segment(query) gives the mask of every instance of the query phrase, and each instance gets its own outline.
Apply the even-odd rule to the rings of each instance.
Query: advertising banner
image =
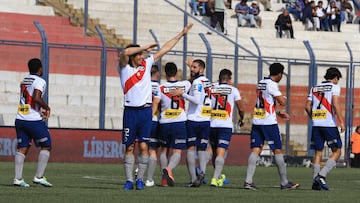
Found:
[[[81,129],[49,129],[52,141],[52,150],[49,162],[73,162],[96,163],[122,163],[122,159],[124,151],[124,147],[121,142],[121,130],[103,130]],[[237,135],[233,134],[227,158],[226,159],[226,164],[237,165],[247,165],[247,158],[250,152],[249,143],[249,135]],[[16,150],[16,144],[17,144],[15,128],[13,127],[0,127],[0,161],[13,161]],[[37,161],[39,149],[32,145],[26,158],[26,161]],[[182,162],[184,165],[185,153],[183,153]]]

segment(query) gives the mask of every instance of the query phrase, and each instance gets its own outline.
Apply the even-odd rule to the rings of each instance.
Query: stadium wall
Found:
[[[122,163],[123,151],[123,146],[121,143],[121,130],[100,130],[78,129],[68,129],[50,128],[49,130],[51,134],[52,142],[52,150],[50,160],[50,162],[61,162],[84,163]],[[234,134],[232,138],[226,162],[227,165],[247,165],[248,156],[250,152],[249,141],[249,135],[243,134]],[[14,127],[0,127],[0,161],[5,162],[13,161],[16,150],[16,132]],[[37,160],[39,149],[33,146],[26,158],[26,161],[36,162]],[[183,154],[181,163],[185,165],[185,152]]]

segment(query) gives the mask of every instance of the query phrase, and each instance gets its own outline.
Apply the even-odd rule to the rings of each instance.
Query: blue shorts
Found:
[[[37,121],[28,121],[16,119],[15,121],[15,125],[18,143],[17,144],[17,148],[26,148],[30,146],[31,146],[31,141],[34,140],[35,146],[38,147],[51,147],[51,140],[49,131],[47,126],[45,122],[41,120]]]
[[[151,135],[150,138],[149,143],[149,147],[154,148],[158,148],[160,147],[159,136],[159,132],[158,134],[159,129],[158,127],[159,123],[156,121],[152,121]]]
[[[192,146],[196,146],[198,150],[199,149],[203,150],[207,149],[208,142],[210,131],[210,121],[197,122],[193,121],[187,121],[186,125],[187,127],[187,145],[188,147]]]
[[[311,143],[310,148],[316,150],[323,150],[325,141],[327,142],[328,147],[332,148],[330,149],[336,148],[340,148],[342,147],[342,143],[339,132],[337,128],[338,127],[316,127],[316,126],[312,128],[312,132]]]
[[[258,147],[262,148],[264,144],[265,139],[271,150],[280,149],[282,149],[282,144],[281,135],[277,124],[272,124],[274,125],[252,125],[251,136],[251,141],[250,145],[252,149]]]
[[[136,139],[140,142],[144,142],[148,143],[150,138],[152,122],[152,108],[150,107],[134,108],[129,107],[125,107],[124,112],[123,120],[123,124],[122,141],[124,145],[128,146],[135,143]]]
[[[177,122],[175,123],[170,123],[160,124],[159,127],[159,137],[161,145],[161,146],[176,149],[182,149],[182,150],[186,149],[186,141],[187,137],[186,126],[185,122]]]
[[[210,139],[211,146],[217,148],[221,148],[228,149],[230,142],[232,134],[232,129],[230,128],[211,128],[210,131],[210,135],[209,139]]]

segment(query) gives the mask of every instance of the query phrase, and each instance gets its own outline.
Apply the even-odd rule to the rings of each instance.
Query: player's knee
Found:
[[[126,147],[126,153],[132,153],[133,152],[135,147],[134,144],[132,144]]]
[[[50,152],[52,148],[50,147],[52,146],[45,146],[47,147],[43,146],[45,147],[41,147],[41,150],[46,150]]]
[[[17,152],[21,153],[25,155],[27,155],[27,154],[29,150],[30,146],[28,147],[24,147],[17,149]]]
[[[274,154],[283,154],[282,150],[280,149],[275,149],[273,150]]]
[[[335,156],[340,157],[341,155],[341,149],[337,148],[333,148],[332,151]]]

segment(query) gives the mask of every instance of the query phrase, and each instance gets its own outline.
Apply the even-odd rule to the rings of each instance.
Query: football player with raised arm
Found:
[[[140,190],[144,189],[143,177],[148,164],[148,144],[150,136],[152,123],[152,97],[151,74],[151,69],[152,65],[173,48],[184,35],[191,29],[193,24],[188,24],[177,35],[167,42],[156,52],[145,58],[144,51],[150,52],[157,47],[157,44],[151,44],[143,46],[135,45],[128,45],[119,55],[119,61],[118,70],[124,94],[124,111],[123,122],[122,141],[126,148],[125,156],[123,160],[126,180],[123,190],[131,190],[134,188],[133,183],[133,171],[135,160],[134,154],[135,140],[139,140],[138,171],[136,185],[136,189]]]

